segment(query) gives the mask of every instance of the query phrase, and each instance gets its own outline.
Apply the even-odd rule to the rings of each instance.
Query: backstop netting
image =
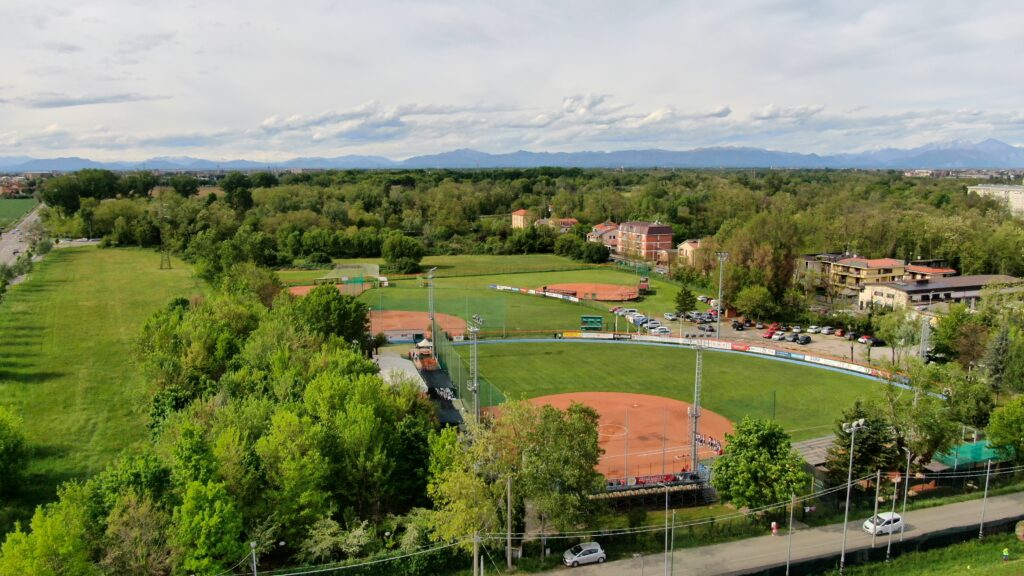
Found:
[[[441,368],[448,374],[454,388],[456,397],[462,404],[464,410],[471,414],[475,412],[474,398],[470,368],[471,341],[467,338],[457,344],[453,337],[445,332],[439,324],[435,322],[434,329],[437,336],[434,345],[435,354]],[[477,378],[480,388],[480,402],[482,407],[497,406],[504,402],[505,397],[501,390],[490,382],[481,372]],[[487,344],[478,344],[478,350],[484,348]]]

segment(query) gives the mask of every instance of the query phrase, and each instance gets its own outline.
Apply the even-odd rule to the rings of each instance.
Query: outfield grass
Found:
[[[479,373],[501,390],[507,398],[528,398],[575,391],[627,392],[649,394],[692,402],[696,353],[684,348],[645,346],[632,344],[546,343],[486,344],[479,347]],[[884,384],[855,376],[793,363],[765,359],[734,353],[708,351],[703,355],[702,406],[735,421],[747,416],[776,419],[797,441],[827,435],[843,409],[851,405],[856,398],[865,398],[881,393]],[[468,349],[461,352],[468,358]]]
[[[33,199],[0,199],[0,226],[6,231],[36,206],[37,202]]]
[[[615,317],[606,311],[614,305],[626,305],[659,317],[674,307],[673,302],[678,288],[668,282],[655,278],[650,278],[654,293],[637,302],[625,303],[586,303],[576,304],[553,299],[495,291],[487,286],[497,284],[526,288],[537,288],[549,284],[587,282],[627,285],[636,285],[636,275],[611,267],[596,269],[445,277],[435,279],[435,310],[465,318],[480,313],[487,321],[485,330],[507,333],[522,331],[553,331],[579,329],[579,316],[596,314],[604,316],[607,329],[615,328]],[[368,290],[360,298],[374,309],[411,310],[427,311],[428,307],[428,291],[418,279],[395,280],[389,288]],[[624,321],[619,318],[619,330],[625,330]],[[526,257],[487,257],[492,258],[522,258]],[[446,257],[451,259],[468,257]]]
[[[7,530],[14,519],[24,519],[36,504],[54,499],[56,485],[65,480],[85,477],[98,471],[121,451],[137,446],[145,439],[148,391],[137,366],[132,363],[132,346],[146,318],[174,297],[201,293],[203,289],[187,265],[174,259],[172,270],[159,270],[159,254],[151,251],[84,247],[53,250],[35,269],[24,283],[12,287],[0,308],[0,402],[21,415],[34,454],[30,462],[28,488],[13,501],[0,505],[0,532]]]

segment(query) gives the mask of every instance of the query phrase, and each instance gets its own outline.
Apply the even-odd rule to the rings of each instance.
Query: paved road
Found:
[[[765,536],[727,543],[675,551],[674,575],[711,574],[724,575],[742,573],[762,567],[785,565],[788,539],[780,531],[780,536]],[[910,538],[954,527],[975,526],[979,523],[982,504],[979,500],[907,512],[908,527],[904,536]],[[842,523],[832,525],[795,531],[793,536],[792,555],[794,561],[840,554],[842,542]],[[641,573],[641,559],[637,558],[581,567],[572,570],[573,576],[633,576]],[[986,522],[1024,515],[1024,492],[1010,495],[989,498],[986,508]],[[860,530],[865,518],[858,518],[849,524],[847,552],[871,547],[871,536]],[[643,556],[645,574],[653,575],[664,574],[664,553]],[[887,536],[877,536],[876,547],[885,548]],[[569,568],[561,568],[548,573],[565,572]],[[898,541],[898,533],[893,540]]]
[[[17,224],[4,231],[0,237],[0,263],[12,264],[18,256],[14,251],[23,252],[28,249],[29,245],[26,239],[24,232],[28,226],[39,219],[39,206],[27,215]],[[20,232],[13,232],[17,230]]]

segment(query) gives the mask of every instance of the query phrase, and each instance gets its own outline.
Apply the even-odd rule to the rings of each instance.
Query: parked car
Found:
[[[820,328],[820,333],[824,335],[830,335],[834,333],[834,329],[832,327],[828,326],[824,326]]]
[[[786,336],[785,332],[781,331],[776,331],[773,335],[771,339],[774,341],[783,341]]]
[[[653,320],[648,320],[643,326],[649,330],[660,327],[663,325],[659,322],[661,321]]]
[[[761,335],[762,338],[767,339],[772,338],[773,336],[776,332],[770,329],[766,331]]]
[[[873,336],[865,334],[857,338],[857,342],[863,344],[870,344],[871,341]]]
[[[594,542],[582,543],[572,547],[563,554],[563,562],[566,566],[575,567],[586,564],[597,563],[603,563],[607,559],[606,554],[598,543]]]
[[[670,312],[668,312],[663,314],[664,318],[669,321],[673,321],[678,320],[678,316],[674,313]]]
[[[791,332],[785,336],[785,341],[790,342],[796,342],[800,335],[799,334],[795,332]]]
[[[887,346],[887,342],[883,339],[877,338],[872,337],[868,345],[874,347],[882,347]]]
[[[755,324],[755,328],[758,329],[762,329],[765,327],[763,323],[762,322],[758,322]]]
[[[791,331],[798,334],[802,332],[802,328],[799,325],[795,325],[791,327]]]
[[[776,331],[778,331],[781,327],[781,326],[778,322],[774,322],[769,325],[769,329]]]
[[[610,307],[610,312],[612,312],[614,314],[618,314],[619,310],[621,310],[624,308],[620,306],[616,306],[611,308]]]
[[[638,312],[636,309],[630,308],[623,308],[616,312],[624,316],[627,316],[631,314],[635,314]]]
[[[660,326],[653,329],[650,333],[653,335],[671,335],[672,331],[671,329],[665,326]]]
[[[821,329],[818,325],[812,325],[807,328],[807,333],[811,334],[815,334],[820,333]]]
[[[805,345],[810,344],[812,340],[810,336],[806,334],[803,334],[798,336],[796,343],[801,345]]]
[[[845,336],[845,332],[842,328],[838,328],[834,330],[833,335],[837,336],[838,337],[843,337]]]
[[[891,512],[883,512],[865,521],[862,528],[869,534],[876,534],[874,535],[894,533],[903,529],[903,521],[899,514]]]
[[[709,298],[707,296],[701,295],[697,297],[700,302],[708,302],[709,300]]]

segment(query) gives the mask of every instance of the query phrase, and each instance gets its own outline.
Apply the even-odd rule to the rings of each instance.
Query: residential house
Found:
[[[555,229],[560,234],[564,234],[570,231],[573,227],[579,223],[577,219],[573,218],[543,218],[534,222],[534,226],[548,226]]]
[[[906,266],[906,270],[904,280],[910,282],[920,280],[931,280],[946,277],[955,276],[957,272],[955,269],[947,267],[937,267],[920,265],[911,263]]]
[[[671,226],[664,224],[648,222],[633,221],[624,223],[619,226],[618,243],[616,250],[617,255],[623,257],[647,260],[656,260],[659,251],[671,251],[673,247],[672,237],[673,233]]]
[[[858,299],[860,308],[875,307],[913,307],[938,303],[964,303],[973,307],[980,299],[983,291],[987,286],[994,284],[1021,284],[1021,279],[1005,275],[970,275],[966,276],[940,277],[933,279],[905,280],[862,286]],[[1007,290],[1024,290],[1024,284],[1005,288]]]
[[[519,209],[511,213],[511,225],[513,229],[522,229],[527,227],[530,213],[524,209]]]
[[[610,221],[595,225],[587,235],[587,241],[590,242],[600,243],[607,247],[610,251],[614,252],[617,248],[617,244],[619,225]]]
[[[696,254],[701,245],[701,241],[698,239],[689,239],[684,241],[677,246],[677,257],[679,262],[688,266],[693,267],[696,265]]]
[[[863,285],[878,284],[901,281],[905,274],[905,263],[901,260],[890,258],[871,259],[854,256],[840,259],[829,264],[828,282],[834,294],[841,296],[856,296]]]

